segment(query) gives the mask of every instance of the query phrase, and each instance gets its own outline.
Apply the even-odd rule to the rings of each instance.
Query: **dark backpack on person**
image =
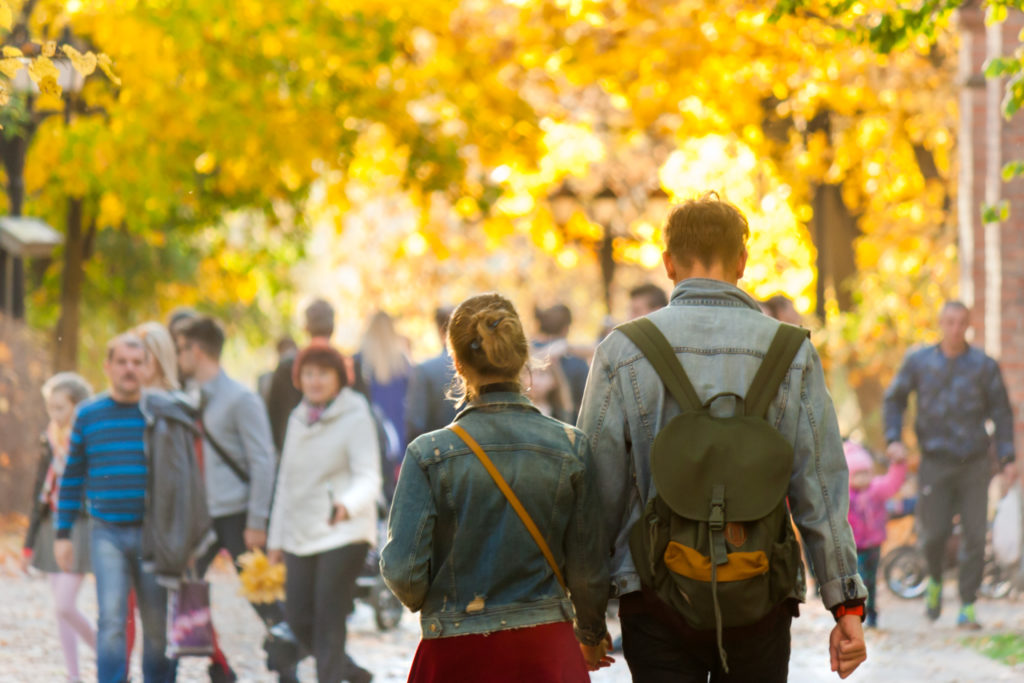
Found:
[[[802,568],[799,545],[794,533],[786,498],[794,460],[793,446],[766,420],[767,412],[808,332],[802,328],[781,324],[743,400],[744,413],[729,417],[713,417],[709,408],[717,396],[702,404],[668,340],[650,320],[643,318],[618,327],[642,350],[683,412],[658,431],[650,455],[652,478],[656,492],[630,534],[630,550],[641,580],[697,630],[715,630],[722,664],[728,672],[721,629],[754,624],[788,597],[797,597]]]

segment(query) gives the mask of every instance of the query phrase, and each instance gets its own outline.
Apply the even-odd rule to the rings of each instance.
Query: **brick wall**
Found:
[[[983,80],[982,73],[984,61],[991,56],[1011,55],[1020,44],[1019,36],[1024,24],[1024,12],[1012,12],[1005,24],[987,27],[978,3],[972,3],[959,14],[961,37],[960,72],[961,84],[960,175],[958,209],[960,229],[961,293],[966,302],[973,307],[974,342],[1000,361],[1014,410],[1018,453],[1024,461],[1024,179],[1019,178],[1009,183],[1002,182],[1001,167],[1008,161],[1024,159],[1024,111],[1008,120],[1001,115],[1004,82]],[[1000,223],[984,224],[981,219],[982,207],[1000,202],[1009,202],[1010,218]]]

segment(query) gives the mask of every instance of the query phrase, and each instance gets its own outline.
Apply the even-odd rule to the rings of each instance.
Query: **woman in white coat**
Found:
[[[286,618],[300,643],[315,656],[319,683],[366,682],[373,676],[354,663],[345,651],[346,617],[352,610],[356,579],[363,567],[368,550],[377,540],[377,502],[381,489],[380,458],[375,424],[366,398],[346,386],[345,362],[340,353],[325,343],[315,343],[300,352],[294,362],[293,381],[304,397],[290,416],[277,483],[268,536],[269,557],[272,562],[286,562]]]

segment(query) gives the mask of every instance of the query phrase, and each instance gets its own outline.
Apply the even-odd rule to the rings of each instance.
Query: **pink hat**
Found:
[[[874,461],[869,451],[863,446],[857,443],[849,441],[845,441],[843,445],[847,465],[850,475],[860,471],[871,471],[874,466]]]

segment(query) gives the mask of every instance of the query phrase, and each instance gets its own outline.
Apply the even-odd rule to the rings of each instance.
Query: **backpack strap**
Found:
[[[491,460],[472,436],[460,425],[453,423],[448,428],[464,441],[485,468],[525,526],[547,561],[563,591],[567,591],[566,584],[562,574],[545,539],[532,519],[506,481]]]
[[[745,399],[746,416],[766,417],[769,406],[777,394],[799,350],[810,333],[806,329],[787,324],[781,323],[764,358],[753,379]]]
[[[641,318],[620,325],[615,328],[627,336],[642,351],[680,407],[684,412],[700,410],[703,406],[695,390],[673,348],[659,328],[647,318]]]

